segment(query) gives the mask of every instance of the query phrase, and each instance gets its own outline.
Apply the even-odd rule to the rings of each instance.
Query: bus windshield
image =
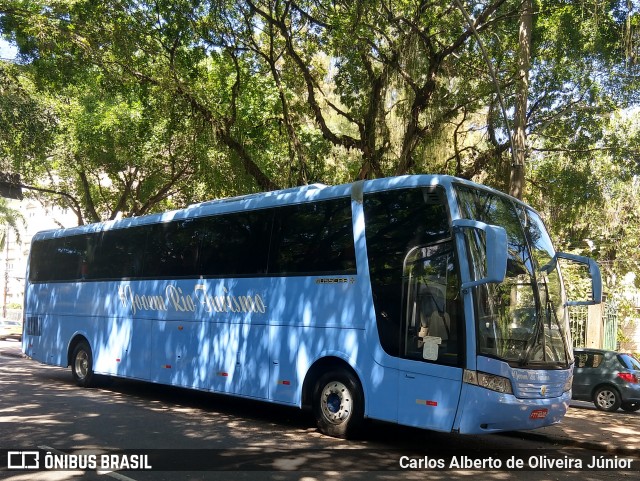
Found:
[[[474,288],[474,297],[478,354],[502,359],[517,367],[548,367],[565,368],[573,361],[568,322],[563,309],[564,302],[562,282],[557,265],[552,262],[555,254],[551,241],[540,217],[532,210],[507,198],[487,191],[459,186],[457,192],[462,217],[505,227],[508,240],[508,257],[506,277],[503,283],[481,285]],[[480,231],[471,230],[464,232],[472,279],[482,279],[485,270],[484,249],[484,240]]]

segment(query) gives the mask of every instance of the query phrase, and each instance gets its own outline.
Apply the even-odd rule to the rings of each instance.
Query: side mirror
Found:
[[[479,221],[464,219],[457,219],[452,222],[454,230],[461,231],[468,229],[474,229],[484,232],[484,253],[486,266],[486,275],[481,279],[462,283],[461,288],[466,289],[490,283],[499,283],[504,281],[506,273],[508,253],[508,246],[506,230],[502,227],[486,224]]]
[[[541,268],[542,271],[549,272],[555,268],[557,263],[557,259],[565,259],[578,264],[588,267],[592,286],[591,293],[591,299],[584,301],[569,301],[565,304],[569,306],[592,305],[602,303],[602,286],[601,273],[598,264],[592,259],[587,257],[566,253],[558,252],[550,262]]]

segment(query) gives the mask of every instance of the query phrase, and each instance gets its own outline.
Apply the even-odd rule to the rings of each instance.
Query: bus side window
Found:
[[[271,245],[269,273],[277,275],[282,274],[292,275],[355,274],[356,270],[350,198],[345,197],[320,202],[299,204],[276,209]]]
[[[141,274],[146,245],[147,228],[143,226],[134,228],[107,230],[103,232],[97,245],[96,257],[86,269],[88,279],[98,280],[103,279],[113,279],[136,278]]]
[[[32,259],[31,265],[38,266],[39,270],[31,269],[29,275],[29,281],[34,282],[44,282],[55,280],[71,281],[84,279],[86,274],[86,265],[88,257],[88,247],[90,239],[86,234],[67,237],[48,239],[33,243],[31,254]]]
[[[411,188],[364,194],[365,231],[371,283],[379,337],[383,349],[391,356],[405,356],[405,334],[403,304],[404,287],[403,278],[403,265],[409,251],[415,247],[441,241],[451,237],[449,218],[444,190],[437,188]]]
[[[198,274],[197,269],[198,252],[200,240],[197,220],[188,219],[146,226],[148,230],[147,241],[147,246],[144,265],[144,277],[151,278],[164,278],[194,276]]]
[[[269,251],[269,241],[273,215],[273,209],[265,209],[254,211],[243,211],[209,217],[200,219],[202,241],[199,264],[200,273],[206,276],[216,277],[233,276],[262,276],[266,274]]]
[[[457,340],[458,321],[459,282],[455,262],[453,242],[448,240],[423,247],[417,247],[410,251],[405,262],[404,290],[405,298],[404,333],[405,357],[457,365],[459,348]]]

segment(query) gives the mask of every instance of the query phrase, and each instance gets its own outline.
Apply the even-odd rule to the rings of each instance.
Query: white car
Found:
[[[23,329],[22,322],[14,320],[0,319],[0,340],[11,338],[21,340],[22,336]]]

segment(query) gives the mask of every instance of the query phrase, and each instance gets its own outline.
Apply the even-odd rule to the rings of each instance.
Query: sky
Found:
[[[0,58],[5,59],[14,59],[17,53],[17,48],[6,41],[0,38]]]

